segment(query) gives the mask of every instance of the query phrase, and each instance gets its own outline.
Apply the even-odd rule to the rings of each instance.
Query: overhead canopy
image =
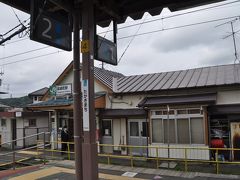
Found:
[[[182,1],[176,0],[95,0],[96,8],[96,15],[97,13],[96,20],[97,24],[103,27],[109,26],[111,19],[116,19],[119,24],[125,22],[126,18],[130,16],[132,19],[136,20],[141,19],[145,12],[149,12],[152,16],[159,15],[164,7],[168,7],[171,11],[175,11],[189,8],[207,4],[212,3],[223,1],[224,0],[186,0]],[[50,9],[53,11],[66,16],[65,10],[73,12],[74,4],[75,3],[79,2],[81,7],[82,0],[48,0],[45,9]],[[0,0],[2,2],[30,14],[30,2],[33,0]],[[46,1],[44,0],[38,0],[41,1]]]
[[[211,104],[216,102],[216,98],[217,94],[216,93],[213,93],[209,94],[200,94],[190,95],[172,96],[165,96],[151,97],[147,97],[142,100],[138,105],[138,106],[143,107],[151,107],[164,105],[179,104],[203,104],[208,103],[206,104]]]
[[[211,115],[223,115],[236,114],[240,114],[240,104],[225,104],[223,105],[215,105],[208,107],[208,113]]]
[[[100,116],[103,118],[118,118],[135,117],[145,117],[147,116],[147,112],[145,110],[141,109],[105,109],[100,112]]]
[[[37,103],[31,104],[27,106],[29,108],[27,109],[36,110],[54,110],[59,109],[72,110],[73,108],[73,99],[71,98],[65,99],[67,98],[61,98],[57,99],[51,99]],[[105,95],[107,95],[103,92],[99,92],[101,93],[95,93],[95,108],[105,108],[106,104],[105,103]]]

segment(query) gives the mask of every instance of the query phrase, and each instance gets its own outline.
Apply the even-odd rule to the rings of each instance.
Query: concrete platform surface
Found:
[[[103,164],[99,164],[99,180],[135,180],[152,179],[175,180],[191,179],[204,180],[209,180],[240,179],[240,176],[236,175],[225,175],[219,174],[221,175],[207,173],[191,172],[186,172],[163,169],[137,168],[133,168],[126,166],[120,166]],[[0,171],[0,179],[5,180],[65,180],[75,180],[75,172],[74,161],[65,160],[63,161],[52,161],[45,165],[38,166],[34,166],[18,169],[14,171],[12,170],[4,171]]]

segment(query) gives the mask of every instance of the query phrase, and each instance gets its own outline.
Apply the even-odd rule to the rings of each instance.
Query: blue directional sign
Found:
[[[41,6],[39,6],[39,2],[35,0],[34,0],[31,9],[31,20],[30,35],[30,39],[39,42],[55,47],[65,50],[70,51],[72,50],[72,46],[71,25],[68,16],[61,17],[60,13],[48,12],[47,10],[41,9]]]

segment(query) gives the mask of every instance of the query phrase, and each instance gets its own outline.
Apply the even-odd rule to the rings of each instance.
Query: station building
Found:
[[[225,65],[158,73],[127,76],[118,73],[95,67],[94,71],[95,81],[95,101],[96,119],[97,127],[96,131],[97,141],[102,144],[121,145],[132,145],[145,146],[149,148],[133,148],[132,152],[134,155],[147,156],[171,157],[176,158],[185,156],[183,150],[172,150],[168,153],[167,149],[158,152],[151,146],[172,147],[211,147],[212,140],[219,139],[223,139],[225,147],[239,147],[240,127],[240,65],[236,64]],[[59,88],[59,92],[51,95],[51,89],[48,90],[41,100],[42,102],[33,104],[28,107],[34,110],[48,111],[50,113],[49,120],[53,139],[57,141],[61,127],[67,125],[73,138],[73,101],[71,88],[73,81],[72,62],[69,65],[51,86]],[[191,150],[190,154],[188,158],[197,159],[211,159],[209,151]],[[101,147],[99,151],[110,153],[128,154],[130,152],[125,148],[117,146],[115,147]],[[238,159],[240,155],[230,153],[225,156],[232,159]]]

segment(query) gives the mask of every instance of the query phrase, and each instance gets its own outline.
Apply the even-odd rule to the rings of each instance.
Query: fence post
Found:
[[[45,159],[46,161],[46,156],[45,152],[46,154],[45,148],[46,140],[45,133],[44,131],[43,138],[43,160],[44,166],[46,164]]]
[[[69,142],[67,142],[68,150],[68,160],[70,160],[70,151]]]
[[[15,141],[12,141],[12,152],[13,150],[12,157],[12,167],[14,171],[16,167],[16,163],[15,154],[16,156],[15,151]]]
[[[218,155],[218,149],[216,149],[215,159],[216,163],[216,173],[219,174],[219,168]]]
[[[38,147],[40,143],[39,142],[41,141],[37,141],[37,157],[39,160],[39,147]]]
[[[157,161],[157,170],[159,167],[159,157],[158,159],[159,156],[158,151],[158,147],[156,147],[156,151]]]
[[[185,156],[185,160],[184,158],[185,164],[185,172],[189,171],[188,170],[187,159],[187,148],[184,149]]]
[[[133,167],[133,157],[132,150],[132,146],[130,146],[130,152],[131,164],[132,169]]]

